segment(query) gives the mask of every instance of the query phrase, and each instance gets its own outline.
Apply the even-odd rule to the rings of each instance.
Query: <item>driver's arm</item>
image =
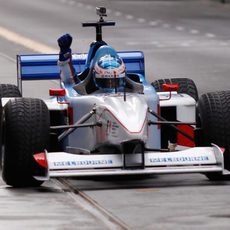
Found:
[[[69,84],[75,84],[80,82],[80,80],[78,78],[72,63],[72,52],[70,47],[72,43],[72,36],[68,34],[64,34],[66,35],[61,36],[57,41],[60,48],[58,64],[60,68],[60,77],[62,82]]]

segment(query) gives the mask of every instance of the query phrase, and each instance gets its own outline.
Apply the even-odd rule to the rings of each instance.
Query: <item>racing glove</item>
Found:
[[[71,49],[70,47],[72,43],[72,37],[69,33],[65,34],[59,38],[58,39],[57,41],[60,48],[59,57],[59,61],[64,61],[68,60],[71,56]]]
[[[76,83],[79,81],[80,81],[76,76],[75,70],[73,66],[72,59],[72,54],[70,46],[71,46],[72,42],[72,36],[69,34],[65,34],[60,37],[57,41],[60,48],[58,66],[59,64],[60,69],[60,73],[61,81],[65,83],[70,84]]]

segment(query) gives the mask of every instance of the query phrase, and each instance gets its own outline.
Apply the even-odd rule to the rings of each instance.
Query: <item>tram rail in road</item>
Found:
[[[58,178],[60,179],[53,179],[54,182],[63,189],[64,192],[69,193],[67,194],[73,198],[73,199],[78,201],[78,203],[80,202],[84,208],[96,218],[97,218],[104,223],[107,228],[108,229],[115,230],[126,230],[130,229],[128,225],[127,225],[122,221],[103,207],[93,199],[81,190],[75,186],[72,185],[68,180],[63,178]]]

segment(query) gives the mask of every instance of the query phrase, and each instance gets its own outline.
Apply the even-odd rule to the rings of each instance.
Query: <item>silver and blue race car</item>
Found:
[[[114,26],[115,22],[105,21],[106,9],[102,7],[96,9],[100,19],[95,22],[85,22],[83,27],[96,27],[96,41],[92,43],[88,54],[82,53],[71,54],[69,46],[65,47],[65,39],[71,37],[66,35],[58,42],[61,49],[60,54],[45,54],[17,55],[17,61],[18,73],[17,78],[18,86],[7,84],[0,84],[1,114],[2,168],[3,178],[6,184],[16,187],[31,186],[38,186],[51,177],[76,177],[130,175],[139,175],[175,173],[204,173],[209,179],[216,180],[228,178],[230,171],[230,92],[226,91],[202,94],[198,99],[196,84],[190,79],[182,78],[162,79],[149,83],[145,77],[144,60],[144,54],[140,51],[128,51],[118,52],[102,40],[102,26]],[[50,80],[60,78],[60,87],[56,89],[50,89],[50,98],[46,100],[22,97],[24,81],[41,80]],[[71,80],[68,76],[75,77]]]

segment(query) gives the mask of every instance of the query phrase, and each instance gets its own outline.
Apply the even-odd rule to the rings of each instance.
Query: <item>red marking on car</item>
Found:
[[[177,84],[162,84],[162,90],[166,92],[169,92],[169,94],[168,98],[161,98],[160,101],[163,101],[170,100],[172,95],[172,92],[177,92],[179,89],[179,85]]]
[[[66,93],[65,89],[49,89],[49,94],[50,96],[63,97],[67,94]]]
[[[70,61],[68,63],[71,73],[71,75],[75,84],[80,83],[76,81],[78,80],[75,78],[75,70],[72,64],[72,55],[70,55]]]
[[[43,151],[42,153],[37,153],[33,155],[34,158],[37,163],[41,166],[45,168],[48,168],[48,165],[46,155]]]
[[[179,89],[179,85],[177,84],[162,84],[162,90],[165,91],[171,91],[169,92],[176,91],[176,93]]]
[[[220,148],[221,152],[224,153],[225,152],[225,148],[221,147]]]
[[[72,125],[74,120],[73,119],[74,114],[73,111],[73,107],[71,107],[69,106],[67,110],[67,114],[69,125]]]
[[[177,144],[183,146],[191,147],[195,147],[195,145],[194,141],[191,140],[186,137],[182,134],[178,132],[177,135]],[[193,127],[190,125],[177,125],[177,126],[180,130],[185,132],[187,134],[193,138],[194,138],[194,127]]]

